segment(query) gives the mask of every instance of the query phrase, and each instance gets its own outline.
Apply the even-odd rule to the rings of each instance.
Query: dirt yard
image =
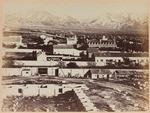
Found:
[[[107,111],[145,111],[149,109],[148,107],[149,101],[149,94],[148,89],[146,90],[138,88],[140,87],[135,87],[132,85],[130,85],[135,83],[131,81],[127,84],[122,82],[118,82],[102,80],[95,80],[76,78],[64,78],[52,77],[48,77],[44,76],[46,77],[27,77],[29,78],[23,77],[4,78],[3,79],[3,84],[11,84],[20,83],[22,84],[27,83],[38,84],[47,83],[54,84],[58,84],[62,83],[59,81],[65,81],[66,84],[73,84],[71,83],[80,84],[86,84],[86,86],[90,89],[86,91],[84,91],[86,95],[87,95],[97,108],[100,112]],[[61,108],[59,110],[57,107],[57,111],[61,111]],[[50,106],[53,106],[52,102]],[[64,108],[63,106],[61,107],[63,108]],[[68,110],[68,109],[64,109],[66,110]]]

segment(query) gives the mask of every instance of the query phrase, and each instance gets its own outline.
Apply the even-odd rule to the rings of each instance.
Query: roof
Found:
[[[74,49],[73,45],[54,45],[53,48],[56,49]]]
[[[101,40],[101,43],[114,43],[114,40]]]
[[[70,37],[72,38],[67,38],[68,41],[73,41],[77,39],[74,37]]]
[[[88,43],[99,43],[99,40],[95,39],[91,39],[93,40],[88,40]]]
[[[90,69],[92,75],[93,74],[111,74],[110,70],[106,69]]]
[[[100,41],[97,39],[91,39],[93,40],[88,40],[88,43],[97,43],[101,44],[110,43],[114,43],[114,40],[108,39],[109,40],[104,40],[100,39]]]
[[[21,36],[11,36],[7,37],[3,37],[3,42],[21,42],[22,38]]]
[[[94,56],[97,57],[147,57],[150,55],[147,53],[103,53],[98,52],[94,53]]]
[[[92,53],[97,52],[100,50],[97,48],[87,48],[88,53]]]
[[[119,75],[144,75],[144,72],[132,71],[121,71],[119,70],[115,72]]]

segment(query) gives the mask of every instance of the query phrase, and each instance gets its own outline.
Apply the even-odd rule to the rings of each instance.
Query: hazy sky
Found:
[[[26,2],[20,1],[22,2],[5,2],[4,5],[4,12],[9,13],[15,13],[17,12],[22,13],[22,11],[24,11],[28,9],[41,9],[46,10],[53,14],[58,15],[67,14],[80,19],[80,18],[84,18],[93,17],[100,15],[107,12],[108,13],[135,13],[139,14],[144,13],[148,13],[148,3],[144,2],[102,2],[98,1],[86,2],[77,2],[79,1],[73,2],[68,2],[49,1],[37,2],[39,1],[33,2]]]

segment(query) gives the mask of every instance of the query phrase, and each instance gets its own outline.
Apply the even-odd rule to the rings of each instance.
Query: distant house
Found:
[[[103,37],[103,38],[99,40],[96,39],[92,40],[94,39],[90,40],[87,40],[88,46],[91,47],[105,48],[116,48],[117,46],[115,39],[109,39],[104,36]]]
[[[148,58],[149,60],[148,53],[105,53],[97,52],[99,53],[94,53],[94,57],[95,59],[96,65],[101,66],[102,66],[106,65],[108,61],[117,62],[122,62],[124,61],[123,58],[128,58],[132,61],[136,63],[141,63],[139,64],[146,65],[144,64],[148,63]]]
[[[62,55],[46,55],[46,53],[44,52],[39,52],[37,55],[37,61],[41,61],[39,62],[44,61],[42,62],[51,61],[60,61],[62,59]]]
[[[22,36],[6,36],[8,37],[4,36],[3,39],[3,44],[10,45],[16,44],[18,47],[18,45],[22,45]]]
[[[109,79],[111,76],[112,78],[112,72],[111,74],[110,70],[106,69],[90,69],[90,75],[91,73],[90,77],[91,75],[91,79],[100,79],[98,78]]]
[[[106,69],[88,69],[84,68],[86,69],[82,68],[78,68],[78,69],[73,68],[67,69],[69,68],[61,68],[57,70],[59,71],[58,74],[60,77],[75,77],[79,78],[77,77],[89,78],[93,79],[104,78],[105,79],[113,77],[112,76],[112,72],[110,70]]]
[[[119,78],[124,79],[124,78],[126,79],[129,78],[127,79],[136,78],[143,78],[147,75],[142,71],[125,71],[121,70],[117,70],[114,72],[115,78]]]
[[[60,54],[64,55],[62,54],[67,55],[80,56],[80,53],[83,51],[78,50],[73,47],[73,45],[53,45],[53,54]]]
[[[75,36],[67,38],[67,45],[73,45],[77,43],[77,39],[76,34]]]
[[[92,58],[92,55],[95,53],[99,52],[99,49],[97,48],[87,48],[87,54],[88,58]]]

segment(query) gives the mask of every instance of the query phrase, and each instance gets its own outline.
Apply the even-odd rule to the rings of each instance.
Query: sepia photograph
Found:
[[[135,0],[131,1],[119,0],[41,0],[24,0],[20,1],[16,0],[3,0],[2,5],[2,43],[1,54],[2,58],[1,75],[1,111],[4,112],[144,112],[149,111],[149,2],[144,0]]]

